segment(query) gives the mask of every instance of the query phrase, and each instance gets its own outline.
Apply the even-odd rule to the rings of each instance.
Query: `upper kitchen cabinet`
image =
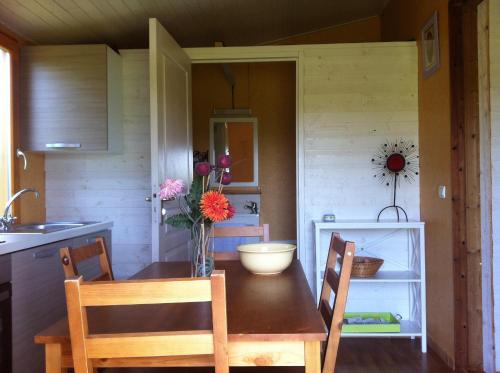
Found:
[[[106,45],[66,45],[64,46],[31,46],[23,48],[21,52],[21,144],[24,150],[37,151],[102,151],[119,152],[122,146],[121,93],[121,57]]]

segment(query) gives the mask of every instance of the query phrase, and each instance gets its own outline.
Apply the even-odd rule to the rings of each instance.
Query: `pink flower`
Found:
[[[207,162],[197,162],[195,166],[195,172],[200,176],[208,176],[210,173],[212,169],[212,166]]]
[[[222,154],[218,156],[217,165],[221,168],[227,168],[231,167],[232,161],[231,157],[228,155]]]
[[[224,172],[222,176],[221,183],[223,185],[229,185],[231,183],[232,179],[232,174],[227,172]]]
[[[185,188],[184,182],[179,179],[166,179],[160,186],[160,190],[159,197],[163,199],[171,200],[179,196],[184,192]]]

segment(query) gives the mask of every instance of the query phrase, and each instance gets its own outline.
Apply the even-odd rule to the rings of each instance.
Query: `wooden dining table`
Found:
[[[314,299],[299,261],[295,260],[284,272],[278,275],[266,276],[253,275],[244,269],[239,261],[221,261],[216,263],[216,269],[225,270],[226,283],[229,366],[305,366],[306,373],[321,372],[321,342],[326,339],[326,327],[315,306]],[[211,329],[211,312],[210,303],[193,303],[189,304],[120,306],[88,308],[89,329],[91,333],[117,333],[190,330],[197,329]],[[67,318],[63,318],[35,336],[35,343],[44,345],[46,373],[60,373],[73,366]],[[213,355],[196,356],[113,359],[96,359],[94,367],[185,367],[214,366]],[[151,279],[189,277],[191,268],[187,262],[157,262],[146,267],[130,279]]]

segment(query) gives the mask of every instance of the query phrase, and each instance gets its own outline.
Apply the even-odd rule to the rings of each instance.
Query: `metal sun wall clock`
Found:
[[[400,219],[400,213],[402,213],[408,222],[408,217],[406,211],[400,206],[396,204],[397,196],[397,189],[401,183],[401,178],[408,183],[414,182],[418,176],[419,172],[419,158],[415,144],[410,140],[399,139],[395,141],[389,141],[380,146],[376,154],[371,160],[373,166],[376,172],[374,176],[387,186],[393,186],[393,200],[392,205],[386,206],[378,213],[377,222],[380,221],[381,216],[384,211],[394,209],[399,223]]]

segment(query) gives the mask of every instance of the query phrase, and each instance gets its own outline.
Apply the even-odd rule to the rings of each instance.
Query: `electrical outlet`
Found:
[[[441,186],[438,187],[438,194],[440,199],[445,199],[446,197],[446,186],[441,185]]]

